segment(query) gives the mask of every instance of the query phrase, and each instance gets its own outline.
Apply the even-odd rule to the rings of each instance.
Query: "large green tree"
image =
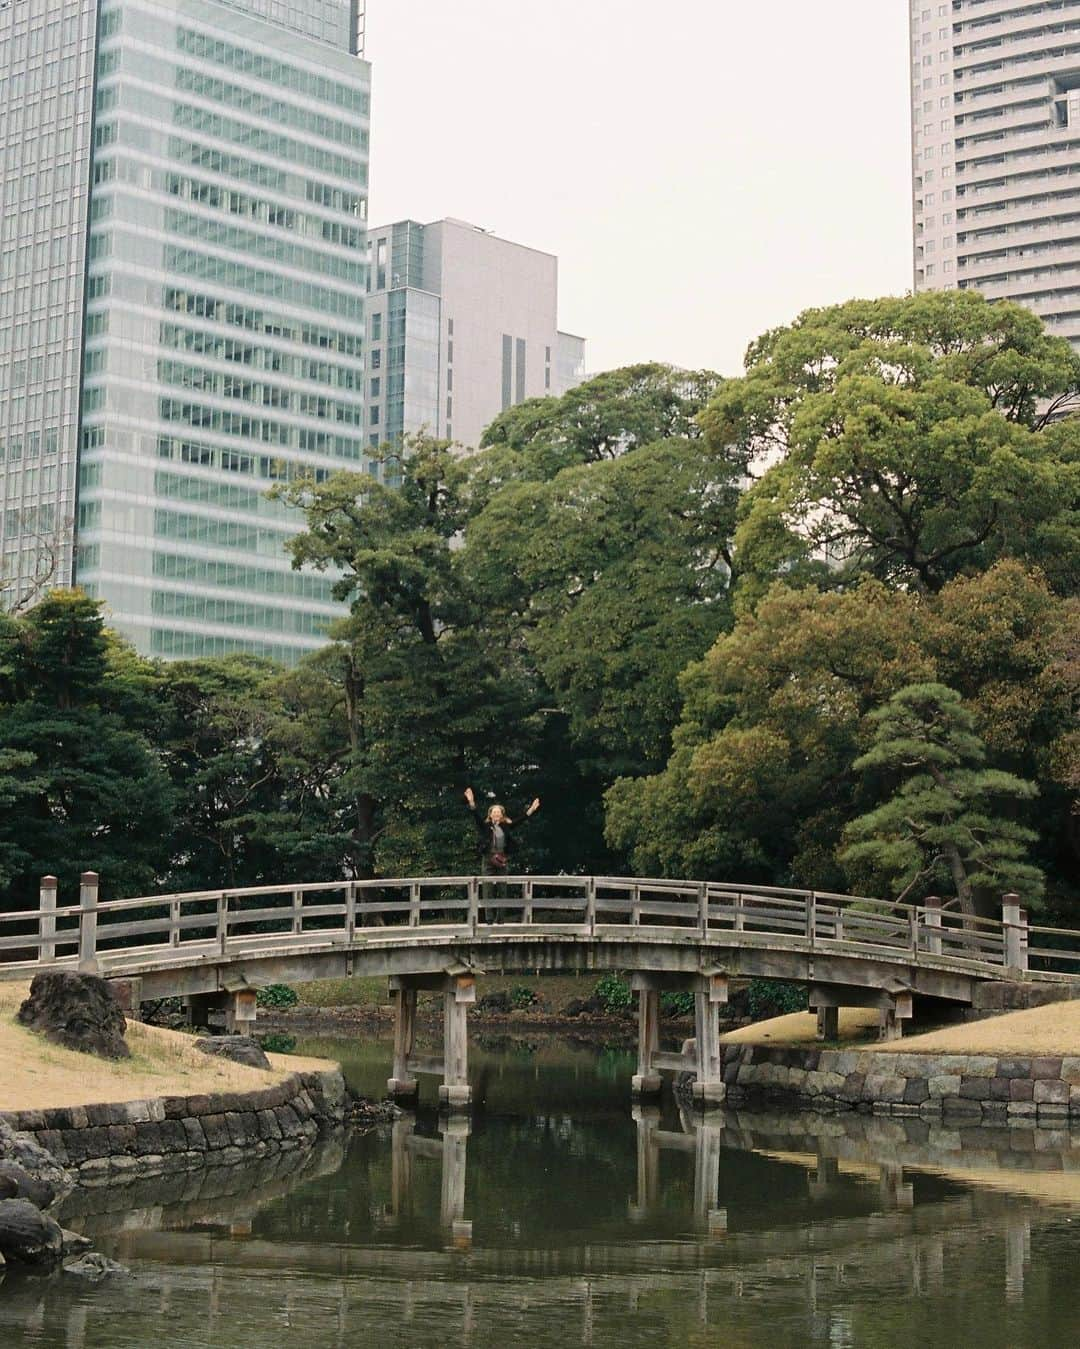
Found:
[[[53,591],[21,620],[5,620],[0,736],[8,766],[8,794],[17,793],[17,807],[0,815],[0,854],[8,856],[13,876],[8,894],[15,906],[34,900],[40,875],[54,873],[70,895],[82,870],[98,870],[107,893],[116,896],[151,889],[168,874],[173,797],[168,777],[135,712],[145,706],[143,689],[130,681],[131,669],[109,664],[114,647],[104,627],[100,604],[78,591]]]
[[[1040,564],[1057,588],[1071,593],[1080,581],[1080,422],[1060,415],[1074,406],[1080,383],[1080,360],[1065,341],[1048,335],[1036,315],[1009,303],[989,303],[973,292],[957,291],[849,304],[805,312],[792,326],[768,333],[750,347],[743,378],[725,382],[701,418],[710,447],[736,447],[757,466],[760,477],[744,501],[736,544],[741,568],[762,583],[782,570],[839,583],[853,572],[867,572],[893,584],[936,593],[951,577],[984,569],[1002,556]]]

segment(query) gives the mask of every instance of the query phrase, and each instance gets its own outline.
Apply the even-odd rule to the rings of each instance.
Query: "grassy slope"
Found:
[[[188,1035],[128,1022],[127,1039],[133,1053],[130,1059],[115,1063],[62,1048],[16,1024],[13,1016],[26,993],[26,986],[0,982],[0,1063],[4,1064],[0,1084],[0,1111],[31,1109],[135,1100],[154,1096],[257,1090],[281,1079],[289,1072],[327,1066],[319,1061],[272,1055],[273,1072],[245,1067],[206,1055],[195,1049]]]

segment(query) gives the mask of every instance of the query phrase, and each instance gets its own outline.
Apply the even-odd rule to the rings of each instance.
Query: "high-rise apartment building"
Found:
[[[914,263],[915,289],[971,288],[991,298],[1009,298],[1034,309],[1054,332],[1080,344],[1080,0],[911,0]]]
[[[366,397],[368,446],[397,445],[403,436],[420,430],[475,448],[486,426],[503,410],[532,397],[561,394],[584,378],[584,339],[560,332],[557,326],[558,261],[554,256],[502,239],[466,222],[446,218],[426,225],[407,220],[369,231],[372,248],[367,321],[368,364]]]
[[[363,399],[370,71],[361,57],[362,15],[359,0],[0,0],[0,574],[24,592],[51,553],[57,584],[74,579],[107,602],[111,623],[146,653],[176,657],[250,651],[290,662],[319,645],[327,623],[340,612],[325,577],[292,573],[283,545],[303,522],[265,494],[272,483],[367,465]]]

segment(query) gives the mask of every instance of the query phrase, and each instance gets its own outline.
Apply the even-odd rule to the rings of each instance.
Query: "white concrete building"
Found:
[[[1080,344],[1080,0],[911,0],[914,266],[915,289],[971,288],[989,297],[1017,300],[1039,313],[1052,331]]]
[[[475,448],[485,428],[501,411],[528,398],[561,394],[584,378],[584,340],[557,330],[557,258],[503,239],[464,221],[446,219],[427,224],[407,220],[370,230],[371,266],[367,316],[368,362],[365,417],[369,447],[399,443],[403,435],[423,431]]]

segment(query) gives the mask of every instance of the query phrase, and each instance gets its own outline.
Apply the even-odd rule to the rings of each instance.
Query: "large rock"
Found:
[[[67,1193],[74,1187],[74,1179],[31,1134],[14,1130],[4,1121],[0,1119],[0,1169],[9,1178],[8,1184],[15,1183],[15,1193],[2,1197],[28,1198],[39,1207],[48,1207],[57,1197]],[[22,1175],[28,1175],[37,1188],[32,1192],[28,1190],[19,1191]],[[52,1196],[42,1203],[47,1190]]]
[[[267,1070],[271,1070],[271,1064],[264,1051],[254,1038],[248,1036],[234,1035],[205,1037],[195,1040],[195,1047],[204,1053],[225,1058],[230,1061],[251,1067]]]
[[[0,1160],[0,1197],[26,1199],[40,1210],[47,1209],[57,1198],[58,1190],[49,1180],[33,1174],[16,1162]]]
[[[59,1225],[47,1215],[42,1213],[27,1200],[19,1199],[0,1200],[0,1253],[9,1261],[33,1265],[52,1265],[63,1255],[63,1232]]]
[[[126,1023],[123,1013],[104,980],[94,975],[65,972],[50,972],[36,975],[31,985],[29,998],[22,1004],[17,1014],[18,1022],[61,1046],[109,1059],[124,1059],[131,1055],[125,1039]]]

